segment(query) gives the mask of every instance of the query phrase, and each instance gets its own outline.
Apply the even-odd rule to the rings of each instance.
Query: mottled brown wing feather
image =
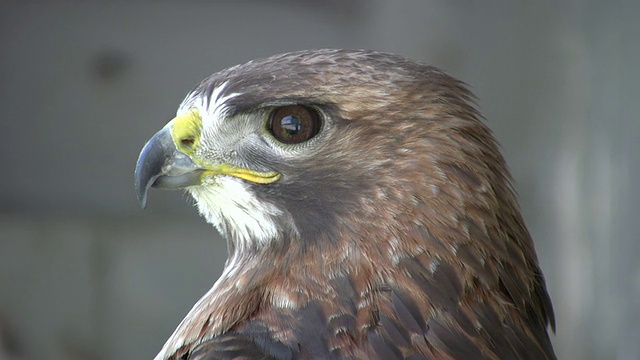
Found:
[[[381,314],[379,326],[368,336],[368,344],[380,358],[478,359],[556,359],[546,330],[548,321],[539,315],[540,309],[520,312],[514,304],[505,300],[511,296],[507,293],[493,293],[480,288],[469,291],[462,290],[460,278],[453,267],[445,263],[439,264],[433,272],[417,258],[405,259],[398,264],[399,270],[407,275],[404,279],[399,280],[400,286],[391,286],[391,311]],[[416,289],[428,290],[428,298],[419,294]]]
[[[203,343],[199,345],[190,353],[182,357],[182,359],[195,360],[228,360],[232,359],[239,360],[245,359],[282,360],[294,359],[296,357],[293,350],[279,342],[275,341],[266,333],[261,334],[255,333],[244,334],[236,332],[227,332]]]
[[[213,338],[196,347],[187,360],[238,359],[358,359],[362,358],[381,359],[556,359],[547,334],[547,320],[533,310],[521,312],[511,300],[513,297],[506,286],[498,286],[495,293],[485,287],[479,278],[474,279],[476,288],[466,288],[457,269],[445,262],[435,266],[425,261],[428,257],[416,256],[402,259],[397,265],[394,282],[372,290],[377,294],[369,306],[351,306],[347,303],[359,297],[353,289],[359,281],[354,275],[339,276],[331,281],[331,286],[337,293],[352,295],[339,299],[314,299],[298,310],[268,307],[245,324],[234,330]],[[286,339],[275,340],[274,333],[282,334],[284,329],[289,331]]]

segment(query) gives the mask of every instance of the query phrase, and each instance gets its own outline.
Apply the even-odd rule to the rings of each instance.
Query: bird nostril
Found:
[[[193,137],[185,137],[180,140],[180,142],[182,146],[188,149],[190,149],[194,146],[195,140]]]

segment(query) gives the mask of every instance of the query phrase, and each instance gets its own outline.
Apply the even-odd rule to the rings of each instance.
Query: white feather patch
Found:
[[[239,251],[244,247],[261,246],[281,236],[275,219],[283,214],[276,206],[262,200],[258,200],[242,180],[229,176],[218,176],[211,180],[213,183],[187,188],[196,201],[200,213],[207,221],[217,227],[222,234],[234,239]]]

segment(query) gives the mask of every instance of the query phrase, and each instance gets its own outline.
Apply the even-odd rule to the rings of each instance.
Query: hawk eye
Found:
[[[320,118],[316,111],[307,107],[299,105],[287,106],[277,108],[272,112],[268,126],[269,130],[276,139],[281,142],[287,144],[294,144],[303,142],[308,140],[315,136],[319,131],[321,126],[320,122]]]

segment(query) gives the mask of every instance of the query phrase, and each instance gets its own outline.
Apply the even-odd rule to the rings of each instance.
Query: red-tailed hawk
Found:
[[[223,274],[208,293],[196,303],[155,359],[330,359],[334,358],[415,359],[555,359],[547,328],[555,326],[552,307],[531,239],[518,208],[505,163],[488,128],[482,123],[464,84],[434,68],[388,54],[368,51],[321,50],[290,53],[253,61],[221,71],[202,81],[182,102],[176,116],[145,145],[138,160],[135,177],[137,195],[144,207],[149,187],[184,189],[195,199],[199,212],[226,237],[229,255]]]

